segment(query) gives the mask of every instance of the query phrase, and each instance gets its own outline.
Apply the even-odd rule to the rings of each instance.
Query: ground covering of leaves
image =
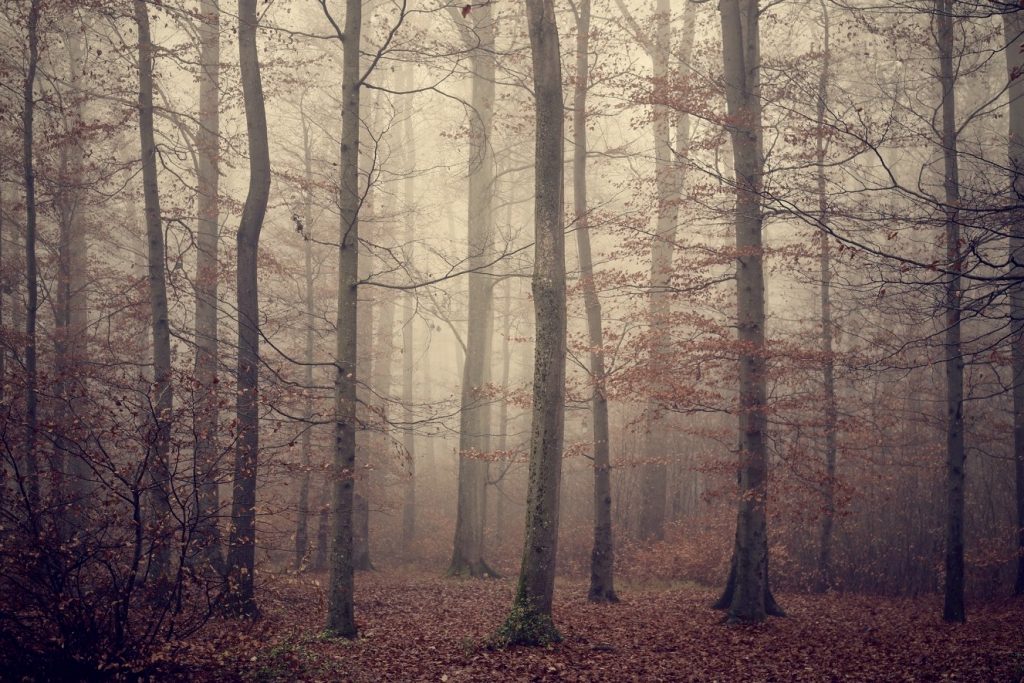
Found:
[[[255,623],[223,621],[211,625],[205,636],[174,654],[176,662],[192,662],[182,674],[191,680],[292,681],[901,681],[1024,681],[1024,601],[1016,599],[971,607],[966,625],[948,625],[940,620],[940,598],[895,599],[866,596],[782,594],[779,598],[790,616],[757,626],[724,625],[721,613],[708,608],[715,591],[694,585],[623,587],[619,605],[588,604],[583,581],[558,581],[555,618],[565,640],[547,648],[490,649],[485,642],[500,624],[511,602],[513,581],[451,579],[429,574],[386,571],[360,574],[357,579],[357,616],[361,632],[356,642],[324,638],[324,577],[281,578],[264,587],[261,620]]]

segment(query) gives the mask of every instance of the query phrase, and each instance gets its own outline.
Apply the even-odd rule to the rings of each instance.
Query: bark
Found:
[[[1013,447],[1015,467],[1016,501],[1016,577],[1014,591],[1016,595],[1024,595],[1024,215],[1020,208],[1016,208],[1010,226],[1009,253],[1012,281],[1010,295],[1010,322],[1013,416]],[[1024,34],[1024,16],[1018,9],[1003,15],[1004,35],[1006,50],[1009,102],[1009,124],[1008,151],[1010,174],[1010,202],[1017,207],[1024,203],[1024,55],[1021,51],[1021,41]]]
[[[820,282],[821,347],[823,366],[825,465],[825,478],[823,482],[823,513],[820,534],[818,565],[817,589],[823,592],[833,588],[832,551],[832,539],[836,509],[835,502],[837,435],[837,408],[834,377],[833,332],[831,305],[831,268],[826,179],[825,170],[826,141],[825,136],[825,114],[827,101],[830,64],[830,29],[827,5],[822,1],[823,37],[823,62],[818,84],[816,111],[816,163],[820,251],[819,256]]]
[[[332,511],[334,515],[334,537],[330,555],[330,570],[326,630],[333,635],[353,639],[357,634],[353,605],[354,583],[353,542],[353,498],[356,461],[355,440],[356,426],[356,398],[358,242],[360,197],[358,174],[359,152],[360,48],[362,0],[347,0],[344,33],[342,99],[342,134],[340,148],[340,231],[335,396],[335,436]]]
[[[37,514],[40,501],[40,489],[37,444],[38,421],[36,325],[38,302],[38,280],[36,254],[37,212],[35,190],[35,178],[33,158],[35,101],[34,88],[39,58],[38,43],[38,27],[41,0],[32,0],[29,10],[27,23],[28,41],[28,65],[24,83],[22,120],[23,126],[23,176],[26,204],[25,252],[26,256],[26,284],[27,294],[25,323],[26,339],[24,352],[26,375],[25,401],[26,405],[25,459],[27,500],[30,515]]]
[[[312,154],[309,126],[303,111],[302,122],[305,183],[304,188],[303,217],[305,296],[305,319],[304,382],[306,393],[303,407],[304,423],[301,441],[301,469],[295,544],[295,569],[299,570],[305,565],[309,551],[309,506],[312,459],[312,427],[313,405],[314,322],[315,318],[314,295],[314,283],[312,261]]]
[[[589,86],[589,45],[591,10],[590,0],[581,0],[577,17],[576,68],[573,109],[574,152],[573,157],[574,207],[578,253],[590,348],[590,372],[593,385],[592,399],[594,485],[594,539],[591,560],[591,572],[588,599],[594,602],[617,602],[613,577],[614,560],[611,509],[611,468],[610,464],[608,403],[605,394],[605,373],[601,308],[594,279],[587,201],[587,165],[586,102]]]
[[[959,194],[953,41],[952,0],[935,0],[940,76],[942,91],[942,143],[944,164],[944,199],[946,255],[949,272],[945,284],[945,331],[944,348],[947,391],[947,489],[944,620],[962,623],[965,619],[964,598],[964,510],[965,452],[963,406],[963,357],[961,351],[961,285],[959,272],[962,265],[958,214]]]
[[[493,255],[493,230],[492,197],[494,177],[494,164],[491,141],[495,88],[494,30],[491,5],[484,3],[474,8],[469,17],[474,23],[472,32],[464,30],[464,42],[473,49],[470,58],[473,72],[470,120],[468,223],[468,322],[461,397],[457,515],[452,557],[448,571],[449,575],[480,577],[497,575],[484,561],[484,533],[488,463],[481,457],[490,450],[490,399],[480,395],[480,389],[489,381],[493,327],[493,277],[481,271]]]
[[[134,7],[138,33],[139,89],[139,112],[147,249],[147,277],[150,301],[153,366],[153,430],[149,440],[149,451],[147,467],[153,490],[152,508],[155,519],[151,525],[155,533],[154,574],[165,578],[170,570],[170,488],[169,462],[170,434],[173,405],[169,319],[165,277],[165,256],[157,173],[157,151],[154,136],[153,101],[153,74],[154,46],[151,40],[147,2],[135,0]]]
[[[563,108],[560,52],[553,0],[526,0],[527,18],[531,45],[536,116],[535,171],[535,254],[532,287],[535,309],[535,345],[532,418],[525,544],[520,574],[512,609],[496,638],[504,644],[547,644],[560,638],[551,617],[556,561],[564,419],[566,334],[565,269],[563,212]]]
[[[219,412],[217,392],[218,327],[217,312],[218,288],[219,197],[219,105],[220,21],[218,3],[214,0],[201,0],[199,25],[200,51],[199,122],[197,133],[197,213],[198,219],[195,294],[195,325],[196,347],[194,374],[197,385],[194,432],[196,436],[194,443],[197,493],[197,545],[204,560],[219,570],[224,570],[218,519],[220,508],[218,478],[218,434]]]
[[[76,523],[73,516],[87,496],[86,479],[89,473],[86,464],[74,448],[76,424],[74,417],[84,410],[85,381],[82,372],[87,353],[86,337],[88,305],[85,286],[88,253],[85,229],[82,185],[84,150],[80,141],[75,139],[60,149],[60,180],[54,202],[59,225],[57,284],[57,304],[55,312],[56,333],[54,341],[55,361],[57,379],[56,392],[60,398],[63,421],[55,440],[57,460],[55,471],[62,477],[61,490],[53,497],[65,496],[61,504],[71,506],[65,512],[66,531],[73,532]],[[84,54],[80,33],[76,25],[67,35],[70,115],[64,122],[69,130],[83,122],[84,112],[81,76]]]
[[[228,571],[229,587],[228,608],[244,616],[258,616],[254,591],[256,517],[256,491],[259,445],[259,320],[257,262],[259,240],[268,201],[271,181],[266,117],[256,37],[258,17],[256,0],[239,0],[239,59],[246,117],[250,167],[249,184],[237,235],[237,289],[238,335],[236,409],[237,435],[233,489],[231,532],[229,538]]]
[[[403,488],[402,527],[402,548],[407,557],[411,556],[415,535],[416,505],[416,460],[412,405],[414,394],[414,348],[415,296],[411,291],[404,295],[405,319],[402,326],[402,393],[403,415],[403,445],[408,469]],[[403,187],[405,214],[404,229],[409,261],[415,263],[414,242],[415,167],[416,156],[412,110],[410,105],[406,112],[403,130],[405,165],[405,175]],[[407,73],[407,86],[412,86],[412,70]]]
[[[759,22],[757,0],[722,0],[720,4],[724,72],[736,184],[737,312],[738,339],[741,344],[739,359],[739,494],[735,545],[729,581],[719,605],[728,597],[728,618],[729,623],[762,621],[772,610],[768,580],[767,497],[767,412],[765,327],[761,192],[763,168],[761,129]]]
[[[666,367],[665,356],[670,342],[668,333],[671,302],[668,290],[671,285],[673,253],[678,219],[680,193],[673,156],[671,136],[671,112],[665,104],[655,104],[653,115],[657,201],[656,231],[651,243],[650,289],[648,297],[648,316],[650,327],[649,370],[653,379]],[[642,469],[639,529],[640,538],[651,541],[663,540],[664,535],[668,473],[664,427],[658,423],[659,403],[656,395],[648,395],[645,413],[644,463]],[[668,67],[671,45],[671,0],[657,0],[655,41],[649,53],[652,60],[655,87],[664,88],[669,75]]]
[[[508,391],[510,375],[511,355],[510,345],[511,327],[511,278],[506,278],[502,317],[503,324],[501,354],[501,363],[502,371],[500,385],[504,391]],[[505,538],[509,514],[506,509],[508,498],[508,494],[501,485],[508,473],[511,466],[509,461],[500,478],[495,484],[495,534],[498,544],[502,544]],[[509,410],[509,400],[507,395],[501,399],[498,419],[499,431],[498,451],[504,454],[508,452]],[[509,223],[511,226],[511,204],[509,204]]]

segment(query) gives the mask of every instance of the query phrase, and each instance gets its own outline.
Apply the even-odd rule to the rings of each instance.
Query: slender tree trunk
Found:
[[[503,325],[501,349],[501,387],[506,393],[509,389],[511,356],[510,342],[511,330],[511,278],[506,278],[504,287],[503,308],[502,317]],[[508,494],[500,484],[506,481],[510,467],[506,467],[501,481],[495,484],[495,535],[498,543],[503,545],[506,535],[506,527],[509,515],[506,509]],[[499,408],[498,427],[498,450],[503,454],[508,452],[509,446],[508,440],[509,424],[509,401],[506,395],[502,400]],[[509,224],[511,224],[511,204],[509,204]]]
[[[237,289],[238,335],[236,411],[237,435],[232,506],[232,521],[228,553],[229,609],[245,616],[258,616],[254,590],[256,516],[256,490],[259,447],[259,320],[257,264],[259,239],[268,202],[271,180],[266,118],[257,45],[257,0],[239,0],[239,59],[245,108],[250,164],[249,185],[237,235]]]
[[[509,644],[546,644],[560,639],[551,617],[556,562],[564,418],[566,334],[565,269],[563,209],[563,99],[559,42],[553,0],[526,0],[527,18],[531,45],[536,115],[535,174],[535,255],[532,285],[535,309],[536,339],[534,363],[533,400],[525,544],[519,580],[511,612],[498,634],[498,641]]]
[[[771,597],[768,580],[767,497],[767,411],[764,285],[761,196],[763,165],[761,134],[759,16],[757,0],[720,0],[727,107],[730,123],[736,183],[737,313],[738,338],[742,348],[739,359],[739,499],[734,553],[726,590],[717,605],[728,605],[728,622],[755,622],[763,620],[767,614],[779,612]]]
[[[173,403],[169,319],[165,277],[165,257],[157,172],[157,151],[154,136],[153,101],[153,77],[154,47],[151,39],[147,2],[135,0],[134,6],[138,32],[139,86],[139,112],[148,261],[148,280],[151,314],[151,327],[153,350],[153,432],[149,440],[150,458],[147,467],[154,491],[152,507],[155,517],[155,537],[154,570],[157,577],[166,577],[170,569],[171,533],[169,451]]]
[[[837,409],[834,374],[835,364],[833,353],[833,329],[831,305],[831,268],[829,235],[826,229],[828,221],[827,191],[825,169],[826,142],[825,135],[825,115],[827,102],[830,61],[830,29],[827,5],[822,0],[823,40],[823,62],[818,84],[816,119],[816,162],[820,251],[819,256],[820,280],[821,348],[823,363],[825,464],[825,478],[823,482],[823,512],[820,535],[818,566],[817,589],[822,592],[833,588],[832,561],[832,539],[836,508],[835,503],[837,436]]]
[[[304,421],[301,443],[301,473],[297,515],[295,569],[302,569],[309,554],[309,505],[312,461],[313,373],[314,351],[314,322],[315,318],[314,295],[314,283],[312,263],[312,154],[309,126],[302,111],[302,124],[305,178],[303,215],[304,263],[305,287],[305,332],[304,381],[306,392],[303,409]]]
[[[591,560],[591,573],[588,599],[594,602],[617,602],[613,578],[614,557],[611,512],[611,471],[609,451],[609,429],[608,404],[605,395],[605,375],[601,308],[595,283],[591,250],[587,201],[587,167],[586,102],[589,85],[589,43],[591,8],[590,0],[581,0],[577,18],[576,64],[573,111],[574,152],[573,156],[574,208],[581,280],[588,328],[591,380],[593,384],[592,395],[594,485],[594,539]]]
[[[197,503],[197,544],[202,557],[215,568],[222,571],[224,562],[218,521],[220,510],[218,472],[219,449],[218,444],[219,407],[217,392],[217,365],[219,348],[217,305],[218,298],[219,186],[219,108],[220,18],[217,0],[201,0],[199,25],[200,45],[199,125],[197,132],[198,181],[197,208],[198,223],[195,294],[195,377],[197,385],[194,432],[194,464],[196,469]]]
[[[331,550],[326,631],[336,636],[353,639],[357,634],[353,605],[354,585],[353,544],[353,499],[356,462],[355,440],[356,426],[356,398],[358,243],[360,195],[358,173],[359,156],[360,46],[362,11],[362,0],[347,0],[344,32],[342,100],[342,135],[340,149],[340,229],[335,399],[334,487],[332,509],[334,516],[334,538]]]
[[[37,214],[35,191],[35,179],[33,159],[34,131],[33,127],[35,106],[34,87],[39,58],[38,45],[38,26],[41,0],[32,0],[29,10],[27,25],[28,39],[28,61],[23,93],[23,175],[26,203],[26,222],[25,237],[27,299],[25,320],[26,340],[24,356],[26,372],[26,412],[25,465],[27,481],[27,495],[31,515],[37,514],[40,500],[40,489],[37,447],[38,416],[37,411],[37,347],[36,323],[38,304],[38,282],[36,252]]]
[[[648,315],[651,331],[648,358],[653,378],[665,368],[665,355],[670,344],[668,332],[671,301],[668,291],[671,285],[673,254],[678,218],[680,196],[671,142],[671,112],[665,104],[655,104],[653,118],[655,157],[655,176],[657,191],[657,214],[656,233],[651,243],[650,289],[648,297]],[[641,499],[638,535],[644,540],[657,541],[663,539],[666,510],[668,469],[664,425],[658,420],[660,399],[654,393],[647,398],[645,415],[644,462],[641,472]],[[668,68],[671,46],[671,0],[657,0],[655,41],[651,55],[655,87],[664,88],[669,74]]]
[[[481,395],[481,389],[489,381],[493,330],[493,277],[481,271],[493,256],[493,225],[492,202],[494,167],[491,140],[495,90],[494,29],[490,3],[484,3],[474,8],[469,17],[476,23],[467,44],[474,48],[470,57],[473,74],[470,113],[470,132],[468,221],[469,311],[461,399],[457,515],[453,552],[448,574],[477,577],[497,575],[484,561],[484,531],[488,462],[481,457],[490,450],[491,419],[489,398]]]
[[[415,295],[409,291],[403,298],[405,313],[402,329],[402,376],[403,430],[403,444],[408,466],[403,490],[402,527],[402,547],[405,556],[410,558],[415,537],[416,503],[416,466],[415,437],[412,425],[413,421],[414,379],[414,353]],[[414,231],[415,179],[416,155],[412,109],[411,104],[407,109],[403,128],[405,172],[403,188],[405,215],[404,227],[406,247],[409,261],[414,263]],[[413,85],[411,68],[407,74],[407,88]]]
[[[1013,446],[1015,466],[1016,501],[1016,542],[1017,550],[1015,595],[1024,595],[1024,211],[1015,208],[1010,226],[1009,253],[1011,265],[1011,276],[1015,278],[1010,291],[1010,330],[1013,383],[1012,387],[1013,407]],[[1024,202],[1024,54],[1021,50],[1021,41],[1024,36],[1024,15],[1018,9],[1003,15],[1007,65],[1009,101],[1009,130],[1008,151],[1010,171],[1010,200],[1016,208]]]
[[[961,351],[961,283],[959,274],[962,264],[958,215],[959,191],[955,96],[955,79],[953,63],[953,14],[952,0],[935,0],[942,100],[942,142],[944,162],[944,188],[945,236],[949,274],[946,278],[945,289],[946,326],[944,345],[947,392],[947,526],[945,561],[945,587],[944,620],[962,623],[965,619],[964,598],[964,510],[965,496],[964,481],[965,455],[963,408],[963,357]]]

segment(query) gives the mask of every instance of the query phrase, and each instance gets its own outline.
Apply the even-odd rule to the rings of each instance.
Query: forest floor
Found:
[[[790,616],[755,626],[725,626],[721,613],[708,608],[715,591],[695,585],[621,587],[619,605],[588,604],[584,581],[558,581],[554,617],[563,637],[562,643],[545,648],[489,649],[485,642],[501,623],[510,604],[514,581],[452,579],[421,573],[380,571],[358,574],[356,607],[360,636],[354,642],[323,638],[325,598],[322,575],[274,579],[261,590],[263,618],[254,623],[228,621],[211,624],[202,637],[174,655],[176,662],[193,662],[185,676],[191,680],[288,681],[541,681],[1022,681],[1024,676],[1024,600],[1016,599],[985,605],[969,605],[969,621],[962,626],[942,623],[939,598],[893,599],[866,596],[781,594],[777,597]]]

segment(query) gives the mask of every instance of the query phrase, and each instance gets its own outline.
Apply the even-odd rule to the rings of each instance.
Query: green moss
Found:
[[[501,648],[518,645],[533,646],[545,646],[562,641],[561,637],[554,624],[550,615],[537,611],[523,599],[517,597],[509,614],[504,623],[492,637],[491,642],[492,646]]]

